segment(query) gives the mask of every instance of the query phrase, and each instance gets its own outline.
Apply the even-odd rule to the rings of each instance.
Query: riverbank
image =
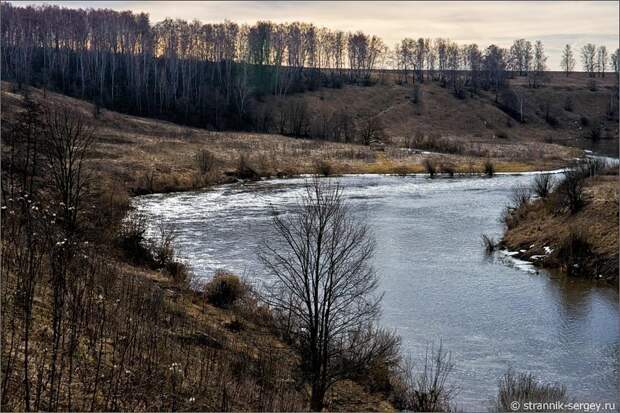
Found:
[[[545,199],[536,199],[521,206],[515,211],[502,240],[502,245],[509,250],[517,252],[516,257],[533,262],[536,266],[559,271],[564,274],[579,276],[618,285],[618,226],[618,196],[619,182],[617,166],[604,171],[604,175],[591,176],[583,180],[583,206],[574,213],[559,211],[556,205],[562,189],[557,189]]]
[[[28,94],[32,100],[54,107],[68,107],[84,116],[95,129],[96,145],[89,155],[89,161],[99,180],[129,195],[193,190],[217,184],[232,182],[237,178],[286,177],[312,173],[328,174],[367,173],[398,174],[434,172],[447,174],[460,173],[485,173],[485,164],[490,163],[496,172],[516,172],[557,169],[565,166],[576,158],[583,156],[583,150],[552,143],[499,138],[495,139],[468,137],[465,142],[454,137],[422,136],[404,146],[387,145],[378,147],[313,139],[292,138],[280,135],[236,132],[217,132],[177,125],[169,122],[137,117],[99,109],[90,103],[58,94],[32,88]],[[11,91],[12,87],[8,82],[2,82],[3,121],[10,119],[22,110],[24,97]],[[435,152],[425,150],[431,146]]]

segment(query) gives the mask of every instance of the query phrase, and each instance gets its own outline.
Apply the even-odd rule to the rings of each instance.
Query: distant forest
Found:
[[[508,50],[492,44],[482,50],[477,44],[461,45],[446,39],[404,39],[390,50],[379,37],[360,32],[347,33],[298,22],[279,24],[263,20],[251,26],[226,21],[217,25],[168,19],[152,26],[148,14],[96,9],[69,9],[56,6],[16,7],[8,3],[1,3],[2,79],[14,82],[17,87],[32,85],[93,101],[97,106],[136,115],[159,118],[189,125],[220,130],[227,129],[253,130],[303,136],[305,129],[298,127],[308,109],[294,105],[274,105],[274,101],[287,95],[325,87],[339,88],[346,84],[371,85],[378,81],[386,81],[386,69],[394,70],[390,81],[412,84],[432,80],[452,89],[456,97],[462,98],[481,89],[497,91],[505,87],[507,77],[526,76],[531,87],[541,87],[547,67],[543,43],[517,39]],[[604,76],[607,70],[618,71],[618,50],[610,56],[605,47],[589,44],[579,51],[584,70],[592,76]],[[575,55],[567,44],[561,64],[567,75],[575,69]],[[277,97],[268,104],[266,98],[271,95]]]

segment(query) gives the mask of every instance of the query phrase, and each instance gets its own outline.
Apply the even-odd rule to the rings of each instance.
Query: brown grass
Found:
[[[406,145],[407,139],[398,136],[397,124],[408,130],[414,130],[408,121],[399,123],[392,119],[385,119],[382,123],[393,126],[388,138],[394,143],[383,152],[375,152],[367,146],[307,139],[298,139],[269,134],[226,132],[216,132],[181,126],[167,122],[131,116],[103,110],[98,118],[94,120],[92,104],[47,91],[46,102],[50,105],[67,105],[89,117],[97,129],[97,145],[91,156],[91,161],[101,177],[124,187],[131,193],[165,192],[194,189],[233,179],[242,154],[252,169],[262,176],[288,176],[315,172],[317,162],[329,162],[334,173],[408,173],[423,172],[423,162],[429,156],[397,145]],[[472,164],[478,170],[482,158],[491,158],[498,171],[524,171],[558,168],[582,152],[556,144],[524,141],[497,142],[485,135],[479,138],[455,135],[453,131],[473,122],[465,115],[442,116],[448,129],[431,123],[428,139],[456,140],[463,149],[461,154],[433,154],[440,162],[454,164],[456,173],[472,172]],[[308,100],[325,93],[331,96],[320,103],[328,106],[333,102],[347,102],[349,98],[361,101],[366,97],[376,96],[369,101],[383,105],[394,101],[393,93],[405,93],[401,86],[351,87],[340,90],[324,90],[307,94]],[[7,83],[2,83],[3,117],[12,116],[18,108],[23,96],[12,93]],[[215,167],[205,175],[196,161],[196,156],[206,149],[214,157]],[[43,100],[41,91],[34,89],[30,92],[34,98]],[[438,105],[446,105],[438,95],[447,92],[442,89],[437,92]],[[455,124],[453,118],[463,118],[463,124]],[[388,114],[397,109],[389,107],[384,111]],[[439,86],[427,85],[430,89]],[[330,95],[340,92],[338,97]],[[423,128],[415,128],[419,133]]]
[[[572,214],[556,212],[551,205],[552,200],[538,200],[527,205],[522,212],[519,221],[514,227],[507,230],[502,242],[511,250],[526,250],[522,257],[545,256],[532,261],[547,267],[562,267],[557,255],[559,248],[573,234],[580,234],[592,247],[591,262],[587,263],[590,269],[588,275],[594,278],[601,278],[618,282],[618,225],[618,200],[619,180],[617,176],[596,176],[585,180],[585,205],[579,212]],[[550,254],[545,251],[546,246],[554,251]]]

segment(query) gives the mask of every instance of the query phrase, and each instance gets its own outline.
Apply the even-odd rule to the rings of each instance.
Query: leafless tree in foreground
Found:
[[[315,411],[323,410],[326,391],[338,380],[358,372],[377,358],[390,356],[398,342],[397,337],[375,330],[372,325],[379,312],[380,296],[376,296],[377,277],[369,262],[376,246],[367,226],[356,222],[343,198],[342,189],[338,184],[315,178],[307,185],[294,213],[274,215],[273,222],[282,243],[278,245],[264,245],[261,252],[261,260],[276,279],[266,300],[286,323],[289,334],[300,355],[303,371],[311,387],[310,408]]]

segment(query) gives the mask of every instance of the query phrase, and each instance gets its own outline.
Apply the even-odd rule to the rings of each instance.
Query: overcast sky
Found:
[[[296,1],[212,2],[81,1],[61,1],[56,4],[74,8],[110,8],[116,10],[130,10],[149,13],[153,24],[167,17],[189,20],[197,19],[203,22],[219,22],[227,19],[242,23],[253,23],[258,20],[270,20],[278,22],[295,21],[311,22],[316,25],[347,31],[361,30],[369,34],[379,35],[390,47],[404,37],[446,37],[461,43],[475,42],[482,46],[494,43],[504,47],[509,46],[513,39],[520,38],[543,41],[549,58],[548,63],[550,69],[559,70],[561,48],[568,43],[577,48],[588,42],[606,45],[610,53],[618,47],[619,27],[619,1],[592,1],[490,2],[449,1],[407,2],[300,2]],[[52,3],[48,2],[12,2],[16,5],[27,3]]]

